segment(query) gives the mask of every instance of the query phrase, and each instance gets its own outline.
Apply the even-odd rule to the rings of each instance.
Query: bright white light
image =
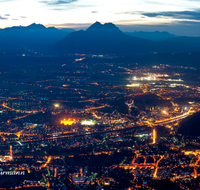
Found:
[[[59,107],[59,104],[54,104],[55,107]]]
[[[195,102],[188,102],[189,104],[193,104]]]
[[[146,80],[150,81],[151,80],[156,80],[158,79],[154,76],[152,76],[142,77],[138,78],[134,76],[133,79],[134,80],[140,80],[141,81]]]
[[[82,122],[81,120],[81,125],[95,125],[95,121],[91,120],[83,120]]]
[[[141,85],[138,83],[135,83],[126,85],[128,87],[139,87]]]

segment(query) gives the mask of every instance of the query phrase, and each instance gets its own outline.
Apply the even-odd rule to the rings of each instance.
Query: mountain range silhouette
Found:
[[[62,53],[66,53],[70,54],[75,53],[98,54],[143,54],[156,52],[161,53],[178,53],[191,52],[195,52],[200,50],[200,45],[194,41],[194,43],[190,42],[188,37],[179,37],[166,40],[158,42],[127,35],[124,33],[117,27],[113,23],[109,23],[101,24],[100,22],[96,22],[87,29],[88,30],[83,31],[83,30],[72,32],[50,49],[51,52]],[[200,38],[194,38],[199,40]]]
[[[2,29],[0,29],[0,49],[6,50],[7,49],[24,49],[38,51],[42,51],[47,49],[54,45],[60,40],[64,38],[64,37],[75,30],[71,29],[60,30],[54,27],[49,27],[47,28],[41,24],[36,24],[34,23],[28,26],[16,26],[8,28]]]
[[[36,24],[34,23],[26,27],[22,26],[18,26],[2,29],[0,29],[0,50],[13,49],[22,49],[38,51],[50,54],[73,54],[77,53],[94,54],[119,54],[117,55],[126,54],[139,55],[153,53],[177,53],[200,52],[200,37],[179,37],[165,33],[154,32],[151,36],[153,35],[154,39],[160,38],[164,35],[169,39],[161,41],[159,40],[154,40],[145,39],[151,33],[144,33],[138,37],[128,35],[123,32],[116,26],[112,23],[108,23],[102,24],[100,22],[96,22],[85,30],[75,31],[72,29],[62,29],[60,30],[54,27],[49,27],[47,28],[41,24]],[[157,33],[160,37],[156,38]]]

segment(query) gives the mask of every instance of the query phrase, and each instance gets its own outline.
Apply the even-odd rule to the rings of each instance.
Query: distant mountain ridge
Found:
[[[76,31],[72,29],[62,29],[60,30],[54,27],[49,27],[47,28],[41,24],[36,24],[34,23],[28,26],[18,26],[2,29],[0,29],[0,50],[10,50],[19,49],[39,51],[44,53],[53,54],[73,54],[77,53],[94,54],[117,54],[121,55],[127,54],[138,55],[155,53],[179,53],[200,52],[200,37],[177,37],[172,34],[165,32],[157,32],[150,34],[145,33],[147,32],[139,32],[146,35],[154,36],[158,34],[157,41],[146,39],[139,37],[131,36],[124,33],[116,26],[112,23],[108,23],[102,24],[100,22],[96,22],[89,27],[89,28],[85,30]],[[169,38],[162,41],[158,40],[158,38],[162,39],[164,35],[165,38]]]
[[[125,34],[132,36],[141,38],[150,40],[155,41],[162,41],[170,39],[177,37],[179,37],[179,36],[172,34],[169,33],[165,31],[163,32],[156,31],[154,32],[149,32],[139,31],[136,31],[132,32],[125,32]]]
[[[71,32],[76,31],[72,29],[64,30],[60,30],[54,27],[50,27],[46,28],[45,26],[41,24],[36,24],[34,23],[28,26],[16,26],[8,28],[2,29],[0,29],[0,37],[1,42],[0,45],[0,49],[14,49],[23,48],[38,51],[42,51],[52,46]],[[3,39],[1,39],[2,36]]]
[[[12,29],[10,30],[15,29],[46,29],[46,27],[44,25],[40,24],[33,23],[27,26],[20,26],[22,25],[18,26],[8,27],[2,30],[8,30]]]
[[[152,41],[128,35],[124,33],[117,27],[112,23],[108,23],[102,24],[99,22],[97,22],[92,25],[85,31],[82,30],[70,33],[70,34],[60,41],[54,46],[50,50],[51,53],[60,53],[71,54],[75,53],[98,54],[141,54],[158,52],[159,53],[176,53],[193,52],[200,51],[200,45],[196,46],[192,43],[188,44],[181,40],[176,40],[176,38],[159,42]]]

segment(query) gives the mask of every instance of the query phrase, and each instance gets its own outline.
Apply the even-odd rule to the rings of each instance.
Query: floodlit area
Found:
[[[71,125],[77,121],[74,119],[63,119],[63,121],[62,119],[60,123],[66,125]]]
[[[97,123],[93,120],[82,120],[81,123],[81,125],[95,125]]]

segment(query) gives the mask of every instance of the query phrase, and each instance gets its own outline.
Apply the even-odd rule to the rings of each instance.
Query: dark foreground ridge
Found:
[[[200,136],[200,124],[199,120],[200,116],[200,112],[199,112],[195,114],[189,117],[188,117],[185,119],[180,123],[180,127],[178,131],[180,133],[187,136]]]

